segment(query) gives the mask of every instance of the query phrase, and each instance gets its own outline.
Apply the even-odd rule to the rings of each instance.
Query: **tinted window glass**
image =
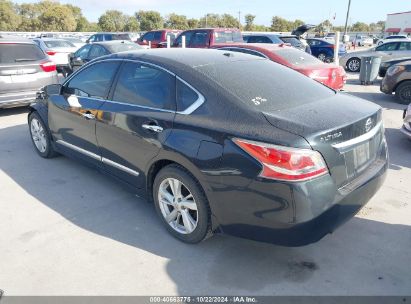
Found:
[[[387,43],[380,46],[376,48],[376,51],[392,51],[397,49],[398,45],[399,44],[394,42],[392,43]]]
[[[182,36],[185,36],[186,38],[186,45],[190,42],[191,36],[192,38],[193,32],[191,31],[187,31],[189,32],[185,32],[183,35],[179,35],[175,41],[174,44],[176,46],[182,46]]]
[[[35,61],[45,59],[45,55],[37,45],[33,44],[0,44],[0,63],[12,63],[28,61]]]
[[[96,41],[97,37],[96,39],[96,35],[92,35],[88,40],[89,42],[93,42]]]
[[[131,40],[131,38],[129,34],[112,34],[111,37],[112,40]]]
[[[44,41],[45,45],[49,48],[66,48],[75,47],[75,45],[68,41],[62,40],[53,40],[51,41]]]
[[[87,45],[81,48],[75,53],[75,57],[80,57],[82,59],[88,58],[88,53],[91,47],[91,45]]]
[[[288,43],[295,47],[301,47],[302,45],[302,44],[297,38],[293,37],[282,37],[281,40],[286,43]]]
[[[242,60],[229,62],[223,65],[206,65],[195,68],[205,77],[237,97],[239,101],[259,111],[276,111],[314,102],[318,100],[329,98],[335,95],[334,91],[294,70],[268,60],[260,59],[256,57],[258,59],[246,61]]]
[[[399,48],[399,50],[406,51],[410,51],[411,49],[411,42],[401,42]]]
[[[102,46],[96,45],[92,45],[89,55],[89,58],[95,58],[103,56],[108,54],[108,53]]]
[[[183,111],[187,109],[189,107],[196,101],[197,101],[199,97],[197,93],[183,82],[179,80],[177,80],[177,111]]]
[[[190,46],[206,46],[208,41],[208,32],[204,31],[200,31],[202,32],[195,32],[191,38],[190,42]]]
[[[301,51],[294,49],[288,48],[290,49],[287,49],[275,51],[275,54],[283,58],[288,62],[294,65],[299,66],[306,66],[319,64],[323,64],[323,62],[311,55],[302,51]]]
[[[128,51],[140,49],[142,49],[143,48],[139,45],[135,43],[128,43],[124,42],[126,43],[121,43],[115,44],[108,46],[112,53],[114,53]]]
[[[154,40],[157,41],[161,40],[162,32],[155,32],[154,35]]]
[[[224,31],[215,31],[214,34],[214,39],[216,43],[226,43],[239,42],[243,42],[243,39],[241,33],[238,31],[233,31],[228,30]]]
[[[242,48],[223,48],[220,50],[227,50],[235,52],[243,53],[260,57],[265,58],[267,57],[263,54],[259,52],[253,50]]]
[[[150,66],[142,65],[138,63],[125,63],[121,69],[117,84],[114,91],[113,100],[126,103],[160,109],[164,109],[175,110],[175,77],[164,71]]]
[[[104,62],[102,63],[97,63],[90,66],[81,71],[70,80],[66,87],[73,89],[75,89],[75,95],[79,96],[88,97],[95,97],[106,98],[109,89],[113,78],[118,66],[118,62]]]
[[[154,32],[149,32],[145,34],[142,38],[142,40],[151,41],[155,40],[154,39]]]
[[[248,43],[273,43],[268,37],[264,36],[251,36],[250,38],[249,36]]]

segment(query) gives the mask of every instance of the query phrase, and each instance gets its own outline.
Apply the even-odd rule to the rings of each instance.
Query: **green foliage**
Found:
[[[244,30],[247,31],[254,31],[255,29],[254,20],[256,16],[251,14],[246,14],[244,18],[245,20],[245,25],[246,23]]]
[[[157,29],[161,29],[163,26],[163,19],[160,14],[159,12],[153,11],[143,11],[141,10],[135,14],[135,16],[140,25],[140,29],[143,31],[148,31]]]
[[[370,26],[365,23],[361,22],[357,22],[353,24],[351,28],[351,31],[356,32],[368,32],[370,30]]]
[[[207,14],[207,15],[201,18],[200,17],[199,23],[200,27],[217,27],[234,28],[238,28],[239,24],[238,19],[229,14],[225,14],[221,15],[217,14]]]
[[[0,0],[0,30],[3,31],[13,31],[17,30],[18,27],[21,22],[20,16],[18,16],[14,8],[14,6],[12,2],[5,0]]]
[[[271,31],[278,32],[289,32],[293,30],[293,22],[287,20],[278,16],[275,16],[272,18]]]
[[[173,13],[169,15],[168,15],[165,21],[164,26],[165,28],[174,29],[178,29],[185,30],[190,28],[187,18],[185,15],[180,15]]]
[[[104,14],[100,16],[98,23],[99,27],[104,31],[111,32],[119,32],[124,31],[125,26],[128,19],[128,17],[121,12],[117,10],[109,10],[104,13]]]
[[[188,19],[187,22],[189,28],[191,29],[198,28],[199,26],[199,20],[198,20],[194,18],[190,18],[192,19]]]
[[[40,15],[38,19],[44,26],[44,30],[49,31],[75,31],[77,26],[76,21],[71,11],[68,7],[58,4],[54,5],[51,5]]]

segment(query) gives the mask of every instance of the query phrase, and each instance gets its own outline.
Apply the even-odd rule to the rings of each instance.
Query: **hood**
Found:
[[[375,50],[366,50],[362,51],[357,51],[348,53],[345,55],[351,57],[366,56],[372,56],[376,55],[376,54]]]
[[[307,32],[309,30],[316,27],[315,25],[303,24],[305,25],[302,25],[293,30],[291,34],[293,35],[300,36]]]

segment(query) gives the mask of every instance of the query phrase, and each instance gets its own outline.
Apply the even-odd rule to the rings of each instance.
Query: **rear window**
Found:
[[[131,40],[130,36],[128,35],[130,34],[113,34],[112,36],[112,40]]]
[[[52,40],[48,41],[44,41],[45,45],[49,48],[67,48],[74,47],[76,46],[72,43],[68,41],[62,40]]]
[[[319,64],[323,64],[323,62],[311,55],[302,51],[301,51],[294,49],[288,48],[290,49],[278,50],[280,51],[275,51],[275,54],[283,58],[288,62],[294,65],[299,66],[306,66]]]
[[[214,34],[215,42],[218,43],[226,43],[239,42],[243,42],[243,39],[241,33],[238,31],[233,31],[228,30],[224,31],[215,31]]]
[[[120,44],[112,45],[109,47],[112,52],[114,53],[128,51],[137,50],[143,48],[139,45],[134,43],[118,43]]]
[[[30,61],[36,61],[41,60],[46,58],[45,54],[41,50],[37,45],[31,44],[0,44],[0,63],[7,63],[7,64],[19,62]]]
[[[293,37],[281,37],[281,40],[286,43],[288,43],[295,47],[300,47],[302,44],[297,38]]]
[[[329,98],[335,95],[334,91],[315,81],[291,69],[270,61],[262,59],[250,60],[239,60],[223,64],[206,65],[197,67],[197,70],[216,84],[222,87],[247,105],[261,112],[280,110],[314,102],[321,99]]]

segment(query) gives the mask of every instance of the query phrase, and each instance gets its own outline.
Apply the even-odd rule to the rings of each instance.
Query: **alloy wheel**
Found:
[[[322,53],[318,55],[318,59],[324,62],[325,62],[326,58],[326,55]]]
[[[45,130],[40,122],[37,118],[33,118],[30,123],[31,135],[34,143],[39,152],[43,153],[46,151],[47,147],[47,142]]]
[[[348,64],[348,68],[351,72],[355,72],[359,70],[360,66],[360,61],[357,59],[351,59],[349,63]]]
[[[190,234],[196,229],[198,222],[198,213],[196,201],[191,192],[182,182],[174,178],[167,178],[161,182],[158,192],[158,201],[161,212],[166,222],[177,232],[183,234]]]

